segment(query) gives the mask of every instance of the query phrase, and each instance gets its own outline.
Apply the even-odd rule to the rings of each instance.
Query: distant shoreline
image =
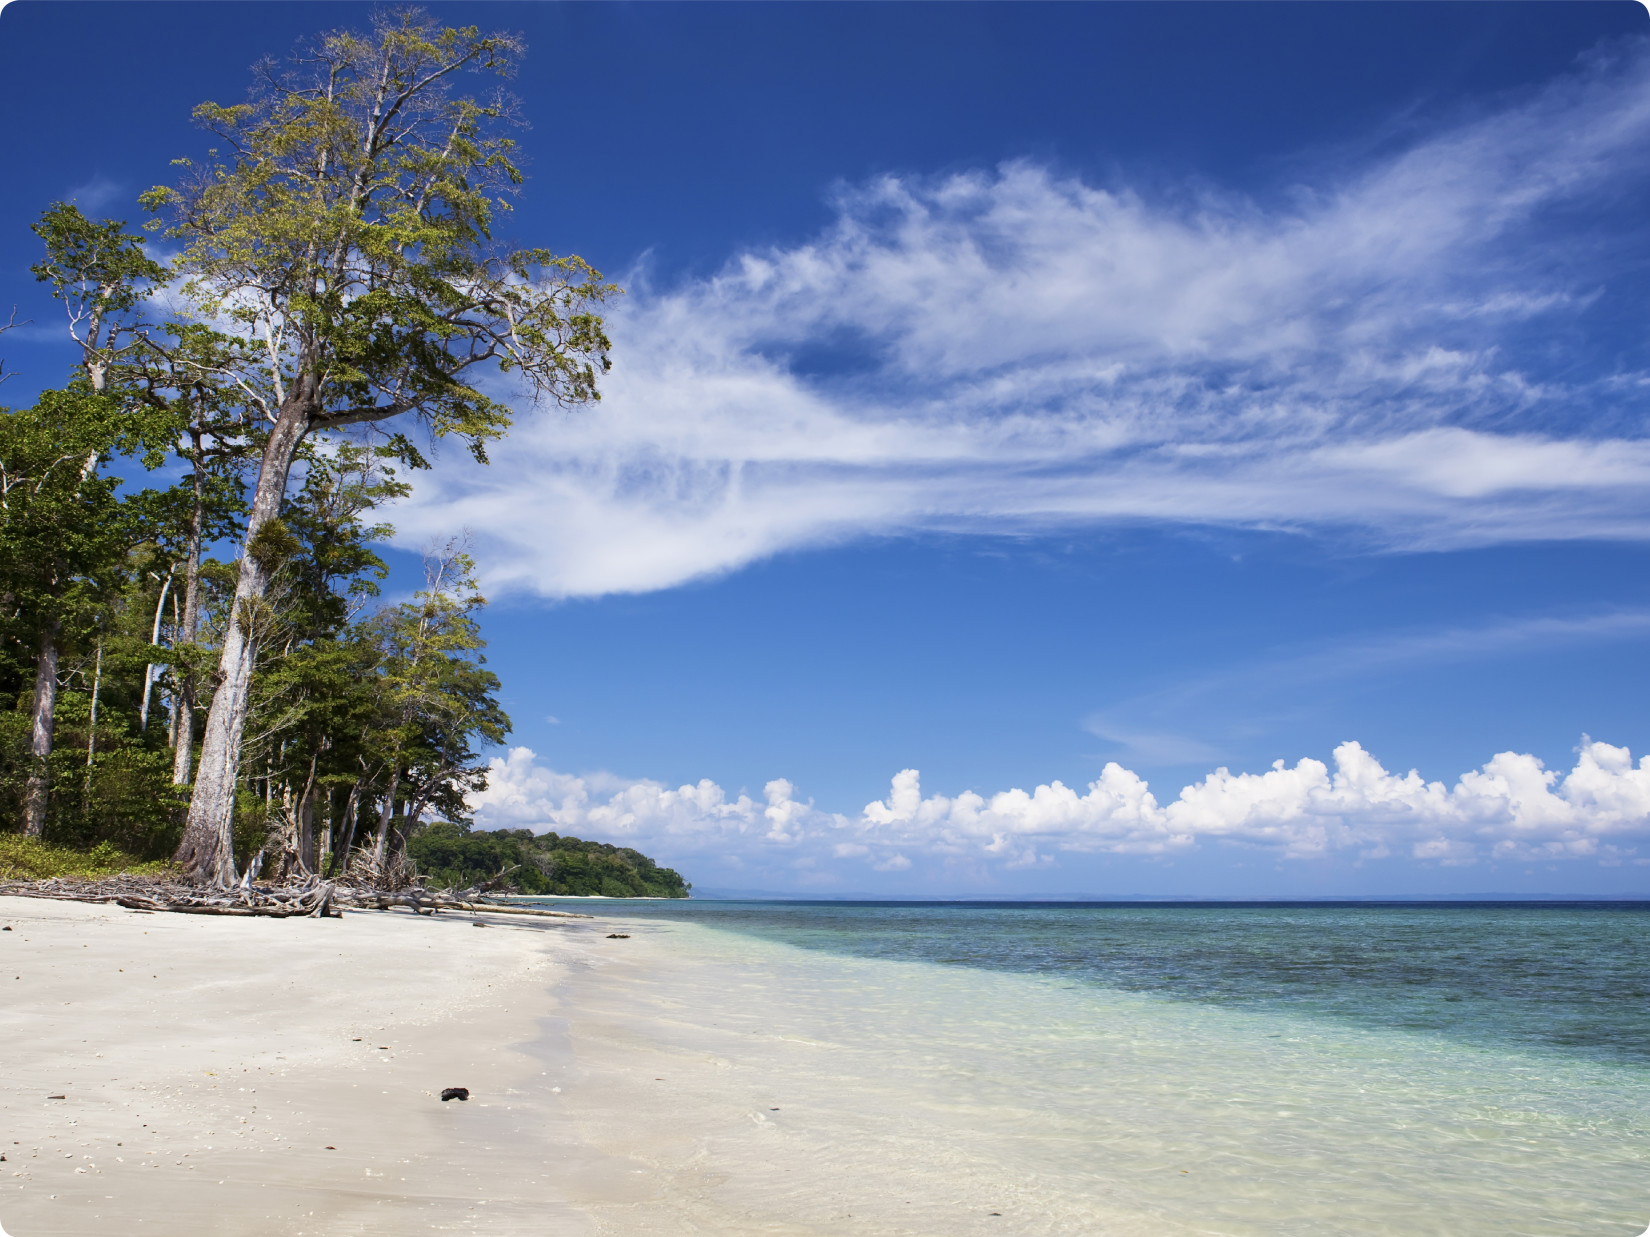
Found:
[[[1042,897],[894,896],[863,894],[845,894],[828,897],[777,892],[695,893],[688,899],[650,898],[614,898],[603,895],[492,895],[488,896],[535,902],[600,900],[614,902],[788,902],[801,904],[932,905],[979,906],[1131,906],[1135,905],[1296,907],[1362,905],[1384,906],[1587,905],[1597,904],[1650,905],[1650,892],[1635,894],[1496,894],[1444,896],[1392,895],[1331,896],[1311,898],[1289,897],[1184,897],[1165,895],[1058,896]]]

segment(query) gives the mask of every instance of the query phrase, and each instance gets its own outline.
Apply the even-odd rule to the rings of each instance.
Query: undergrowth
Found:
[[[0,834],[0,879],[37,880],[59,877],[94,879],[125,873],[136,875],[155,875],[166,871],[169,865],[165,860],[147,861],[122,851],[105,841],[87,851],[51,845],[17,834]]]

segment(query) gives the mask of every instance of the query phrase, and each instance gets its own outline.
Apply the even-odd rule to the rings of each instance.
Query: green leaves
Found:
[[[659,867],[637,850],[550,833],[536,837],[527,830],[504,830],[475,833],[464,824],[442,821],[419,830],[409,840],[408,851],[427,881],[459,888],[479,886],[540,895],[687,898],[689,886],[675,870]]]
[[[380,15],[370,36],[341,31],[323,37],[286,65],[266,63],[248,103],[202,103],[196,121],[220,137],[226,151],[193,168],[176,190],[154,189],[145,204],[172,213],[171,234],[184,242],[185,287],[204,313],[225,316],[270,349],[245,371],[275,363],[271,405],[296,409],[316,429],[334,429],[413,413],[434,436],[458,435],[483,460],[485,442],[506,432],[512,411],[475,384],[489,370],[512,374],[536,397],[571,405],[594,399],[610,346],[595,307],[616,290],[579,258],[497,247],[490,236],[493,211],[522,181],[507,128],[513,110],[508,96],[463,97],[454,88],[463,75],[509,76],[522,49],[518,39],[468,28],[442,28],[416,9]]]
[[[73,584],[106,570],[125,552],[124,519],[114,499],[118,480],[100,475],[98,465],[118,446],[122,425],[114,400],[83,388],[45,392],[32,408],[0,413],[0,592],[11,598],[9,624],[27,630],[62,616]]]
[[[375,722],[369,734],[367,761],[388,772],[403,809],[396,815],[413,822],[428,810],[453,820],[468,820],[467,794],[485,786],[486,767],[476,749],[481,743],[501,743],[510,730],[510,720],[496,700],[500,682],[484,665],[482,640],[475,615],[486,603],[474,587],[471,561],[453,544],[426,560],[427,587],[409,602],[382,610],[361,626],[358,639],[373,652],[371,687],[375,702]]]
[[[297,554],[301,547],[300,543],[280,518],[272,518],[262,524],[246,545],[246,553],[268,572],[273,574]]]
[[[51,284],[54,295],[72,305],[81,304],[87,312],[122,312],[132,309],[146,293],[145,285],[163,281],[167,269],[144,254],[142,238],[125,233],[123,221],[91,222],[76,206],[59,202],[49,207],[32,229],[45,245],[48,257],[30,268],[38,280]]]
[[[141,341],[141,328],[126,317],[148,294],[149,286],[163,281],[167,270],[144,254],[142,239],[125,233],[123,221],[92,222],[75,206],[59,202],[48,208],[32,229],[45,243],[47,259],[30,267],[39,281],[47,282],[66,308],[71,336],[82,348],[83,367],[94,390],[104,390],[109,366]]]

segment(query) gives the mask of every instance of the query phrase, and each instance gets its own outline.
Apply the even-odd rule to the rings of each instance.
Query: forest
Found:
[[[423,864],[451,884],[500,879],[528,890],[686,895],[682,879],[635,852],[573,839],[472,833],[467,799],[486,784],[484,750],[510,733],[478,621],[485,604],[462,530],[425,553],[423,587],[405,600],[385,603],[385,504],[410,493],[409,475],[432,466],[430,445],[451,438],[481,462],[521,407],[571,409],[597,399],[610,348],[598,307],[617,291],[579,258],[495,241],[492,222],[520,189],[509,99],[500,86],[523,50],[515,37],[441,26],[417,10],[380,14],[371,31],[321,34],[285,60],[260,64],[244,103],[202,102],[193,117],[213,145],[203,157],[177,159],[178,179],[141,195],[142,223],[88,217],[73,203],[49,203],[34,226],[41,252],[33,273],[55,296],[74,369],[25,407],[0,409],[0,691],[15,706],[0,713],[0,822],[37,844],[170,861],[169,872],[206,886],[342,873],[393,886]]]
[[[494,889],[541,895],[680,898],[688,896],[689,886],[676,871],[660,867],[636,850],[549,833],[536,835],[525,829],[474,832],[464,823],[442,821],[414,828],[407,845],[420,873],[431,883],[444,887]]]

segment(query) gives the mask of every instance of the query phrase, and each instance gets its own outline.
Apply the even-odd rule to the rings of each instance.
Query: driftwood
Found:
[[[402,891],[391,893],[353,889],[347,892],[354,899],[348,904],[355,908],[387,910],[400,905],[423,915],[445,910],[558,918],[594,918],[581,913],[505,905],[482,898],[468,897],[446,893],[442,894]]]
[[[62,878],[33,881],[12,880],[0,881],[0,894],[50,899],[116,904],[138,911],[271,917],[339,917],[336,888],[332,882],[314,880],[280,887],[244,884],[231,889],[215,889],[159,878],[124,875],[101,879],[81,880]]]
[[[424,916],[446,911],[562,918],[592,918],[578,913],[503,905],[484,899],[432,892],[416,886],[387,890],[312,877],[282,885],[258,884],[248,880],[231,889],[215,889],[159,878],[124,875],[96,880],[53,879],[33,881],[0,880],[0,895],[115,904],[137,911],[262,917],[341,917],[343,909],[386,910],[401,906]]]

